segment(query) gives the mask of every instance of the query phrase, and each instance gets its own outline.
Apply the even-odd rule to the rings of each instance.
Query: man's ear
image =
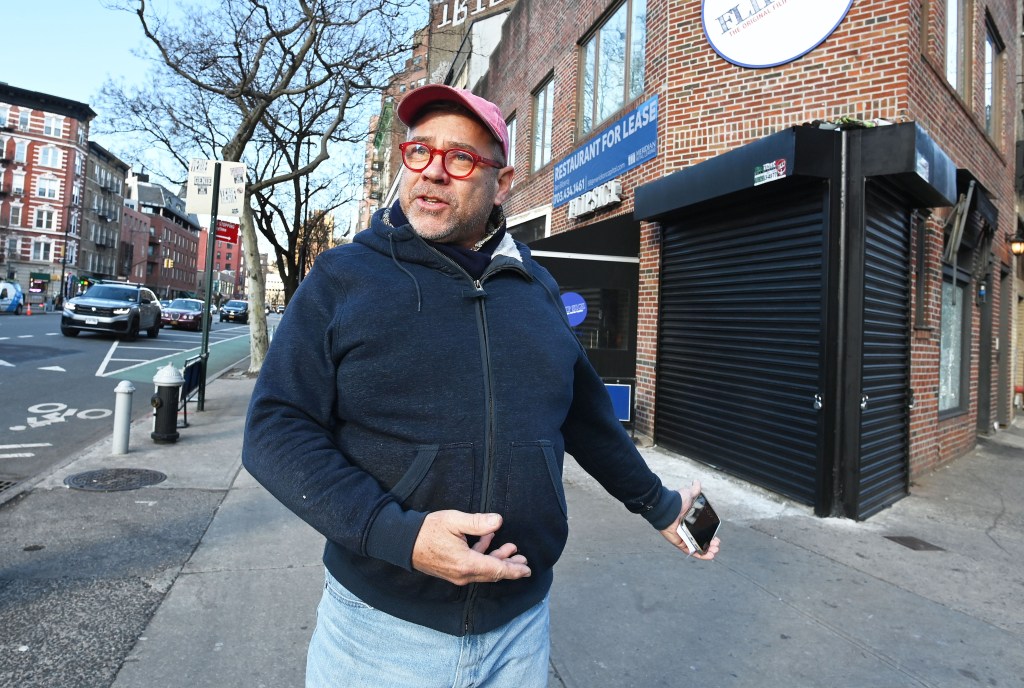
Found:
[[[494,201],[494,205],[501,205],[507,197],[511,189],[515,169],[511,166],[506,166],[498,171],[497,182],[497,189]]]

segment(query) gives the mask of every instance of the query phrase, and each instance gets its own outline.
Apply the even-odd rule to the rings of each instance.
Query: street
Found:
[[[157,370],[169,363],[180,369],[186,361],[200,353],[202,333],[163,328],[157,338],[140,337],[132,343],[108,335],[85,333],[73,339],[60,335],[60,315],[53,313],[38,313],[32,316],[0,316],[0,396],[3,400],[3,416],[0,420],[0,502],[4,490],[54,467],[112,432],[115,389],[122,379],[133,383],[132,419],[151,413],[152,380]],[[210,335],[209,376],[249,356],[249,325],[216,322],[216,315]]]

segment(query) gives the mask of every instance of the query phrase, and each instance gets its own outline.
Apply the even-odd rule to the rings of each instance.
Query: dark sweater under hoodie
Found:
[[[368,604],[397,617],[455,635],[486,632],[506,623],[544,598],[552,582],[552,569],[566,542],[568,524],[561,475],[565,451],[631,511],[642,514],[657,529],[667,528],[679,514],[680,500],[649,469],[614,414],[608,394],[568,324],[555,281],[530,257],[528,248],[504,234],[479,280],[413,232],[403,220],[394,226],[390,209],[381,209],[352,243],[323,253],[294,296],[269,348],[249,406],[243,449],[244,467],[284,504],[327,538],[323,561],[331,574]],[[442,509],[503,514],[495,546],[511,541],[528,560],[533,575],[519,580],[458,586],[411,569],[412,548],[426,513]]]

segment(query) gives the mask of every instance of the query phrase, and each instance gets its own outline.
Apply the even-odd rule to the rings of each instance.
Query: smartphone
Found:
[[[705,554],[721,523],[720,519],[703,493],[700,493],[693,502],[690,508],[681,521],[677,531],[689,550],[690,554]]]

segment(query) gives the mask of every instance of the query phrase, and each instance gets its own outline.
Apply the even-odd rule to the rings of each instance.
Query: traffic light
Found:
[[[164,268],[169,269],[174,267],[174,260],[169,258],[165,258],[164,261]]]

